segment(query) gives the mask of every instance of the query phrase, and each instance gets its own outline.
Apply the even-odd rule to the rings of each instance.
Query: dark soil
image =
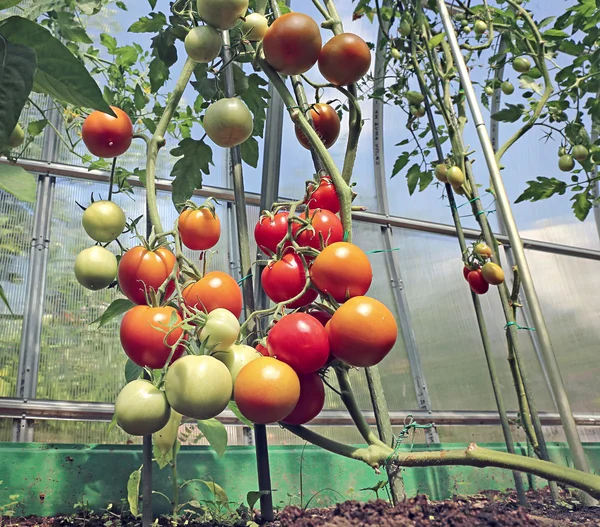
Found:
[[[280,512],[275,522],[264,523],[263,527],[459,527],[467,526],[514,527],[526,526],[537,527],[553,527],[600,526],[600,507],[590,508],[583,507],[571,495],[564,493],[561,503],[554,504],[550,501],[547,489],[528,493],[530,506],[528,510],[519,506],[515,494],[490,491],[478,495],[443,501],[429,501],[425,495],[407,500],[395,507],[382,500],[367,502],[347,501],[333,507],[307,510],[293,506],[287,507]],[[39,517],[0,519],[0,525],[6,526],[49,527],[119,527],[140,525],[140,521],[130,517],[80,516],[40,518]],[[198,522],[189,517],[178,524],[190,527],[242,527],[247,525],[249,517],[238,517],[236,521],[221,523]],[[166,518],[161,518],[158,525],[171,527],[177,524]]]

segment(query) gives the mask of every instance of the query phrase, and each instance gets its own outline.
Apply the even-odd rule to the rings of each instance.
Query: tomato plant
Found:
[[[180,214],[178,222],[178,227],[182,243],[187,247],[193,250],[206,250],[215,246],[219,240],[221,232],[221,226],[219,217],[211,207],[187,208]]]
[[[220,414],[227,406],[231,398],[233,386],[231,375],[226,366],[221,362],[213,357],[206,355],[187,355],[174,362],[169,368],[165,378],[165,394],[169,404],[176,411],[186,416],[196,419],[210,419]]]
[[[117,272],[117,261],[115,255],[106,249],[100,246],[95,246],[82,250],[78,255],[75,260],[74,270],[76,278],[80,284],[88,289],[95,290],[103,289],[107,287],[115,280]]]
[[[126,219],[125,214],[121,208],[113,202],[104,200],[97,201],[88,206],[84,212],[82,218],[82,224],[86,232],[93,240],[104,243],[110,242],[116,239],[124,230],[126,223]]]
[[[467,280],[471,288],[475,293],[479,294],[483,294],[487,293],[489,289],[489,285],[487,281],[483,277],[481,269],[477,269],[472,271],[468,275]]]
[[[310,114],[314,129],[327,149],[333,146],[339,137],[341,126],[340,119],[337,113],[330,104],[322,103],[316,103],[311,107]],[[295,134],[301,145],[307,149],[311,148],[308,139],[302,130],[296,125],[295,128]]]
[[[118,268],[118,280],[120,288],[127,298],[137,304],[147,304],[146,296],[152,290],[157,291],[170,275],[175,265],[175,255],[165,247],[160,247],[152,251],[143,246],[136,246],[125,253],[121,258]],[[166,287],[165,298],[169,297],[175,289],[175,285],[173,281]]]
[[[343,241],[343,227],[339,218],[333,213],[328,210],[320,209],[309,210],[308,219],[305,212],[300,215],[300,218],[307,220],[309,224],[300,230],[300,224],[294,224],[294,229],[297,233],[296,240],[299,245],[305,247],[311,247],[318,250],[331,244]]]
[[[364,296],[357,296],[351,298],[338,308],[326,326],[326,331],[328,335],[331,347],[331,353],[338,359],[352,366],[359,367],[369,367],[377,364],[392,350],[397,338],[397,324],[391,311],[382,303],[372,298]]]
[[[343,86],[353,84],[359,80],[368,72],[371,62],[371,52],[365,41],[357,35],[350,33],[343,33],[336,35],[327,42],[321,50],[318,59],[318,66],[321,73],[325,79],[331,83],[338,86]]]
[[[256,424],[267,424],[281,421],[293,411],[300,397],[300,382],[297,374],[289,365],[271,357],[259,357],[243,367],[239,373],[234,386],[234,400],[243,416]]]
[[[116,399],[114,413],[117,423],[127,434],[138,436],[149,435],[159,431],[168,423],[170,415],[170,408],[164,393],[147,380],[138,379],[130,382],[122,389]]]
[[[325,388],[322,380],[318,373],[303,375],[299,375],[300,387],[300,397],[294,409],[282,422],[294,425],[301,425],[306,423],[317,417],[323,408],[325,401]]]
[[[282,317],[268,333],[267,346],[270,355],[289,365],[299,374],[312,373],[322,368],[328,360],[330,347],[325,329],[317,319],[305,313],[294,313]]]
[[[117,107],[111,106],[112,111],[115,113],[116,117],[110,115],[100,111],[93,111],[85,120],[82,127],[82,139],[88,149],[93,155],[103,158],[110,158],[120,156],[128,150],[133,138],[133,126],[129,117],[124,111]]]
[[[208,273],[201,279],[185,287],[182,292],[184,303],[190,308],[194,308],[209,313],[218,308],[224,308],[231,312],[236,318],[240,317],[243,306],[243,302],[242,293],[238,284],[231,276],[226,273],[219,271],[213,271]]]
[[[283,15],[276,19],[267,30],[263,39],[263,49],[266,61],[277,71],[284,75],[298,75],[306,72],[317,62],[321,50],[322,40],[319,27],[313,19],[301,13],[294,12]]]
[[[285,211],[281,211],[274,214],[265,211],[260,217],[255,227],[254,232],[255,241],[262,252],[270,256],[276,253],[278,244],[283,240],[287,233],[289,212]]]
[[[231,98],[223,98],[211,104],[207,109],[204,115],[203,124],[205,131],[209,138],[217,145],[226,148],[232,148],[241,144],[247,140],[252,134],[253,126],[253,117],[245,103],[238,98],[235,97]]]
[[[162,307],[153,307],[138,305],[126,312],[121,322],[120,331],[120,338],[123,349],[129,358],[138,366],[159,369],[164,367],[171,353],[171,347],[175,345],[183,333],[183,329],[177,326],[183,321],[177,310],[170,306]],[[185,350],[184,345],[179,345],[173,354],[172,361],[180,357]]]
[[[340,211],[340,203],[330,176],[322,176],[318,184],[310,183],[307,188],[307,194],[304,201],[310,209],[322,209],[327,210],[335,214]]]
[[[292,299],[302,292],[306,283],[306,274],[300,257],[293,250],[287,250],[280,260],[271,260],[264,269],[261,275],[261,283],[264,290],[268,297],[275,303],[283,302]],[[308,289],[300,298],[293,302],[285,306],[291,309],[295,309],[309,304],[315,300],[318,294],[314,289]]]
[[[364,295],[370,287],[373,275],[371,265],[365,253],[355,245],[347,242],[337,242],[325,248],[315,259],[310,269],[311,282],[321,291],[329,294],[338,302],[343,302],[348,298]]]

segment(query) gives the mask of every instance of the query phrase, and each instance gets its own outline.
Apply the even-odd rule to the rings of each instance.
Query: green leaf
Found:
[[[154,9],[156,5],[157,1],[158,0],[148,0],[149,2],[149,6],[150,4],[151,9]]]
[[[127,487],[127,498],[130,508],[131,512],[134,516],[138,516],[139,512],[138,506],[139,504],[139,490],[143,465],[139,469],[131,473],[128,480]]]
[[[542,33],[542,35],[544,39],[555,38],[561,38],[559,39],[567,38],[569,35],[565,32],[561,30],[555,29],[550,29],[546,31]]]
[[[126,383],[139,379],[143,371],[143,368],[136,364],[130,359],[128,357],[125,367],[124,372]]]
[[[284,0],[277,0],[278,5],[281,15],[283,15],[291,12],[290,8],[288,6]]]
[[[525,190],[515,201],[516,204],[525,201],[529,201],[533,202],[549,198],[555,194],[563,195],[567,189],[567,184],[563,181],[554,178],[550,178],[542,176],[538,176],[536,180],[527,181],[528,186]]]
[[[541,85],[536,82],[530,77],[526,75],[522,75],[519,79],[520,87],[526,90],[531,90],[541,95],[543,91]]]
[[[217,503],[223,506],[228,506],[229,502],[229,498],[223,488],[216,483],[211,481],[199,480],[205,484],[214,495],[216,499]]]
[[[61,11],[56,13],[56,18],[55,18],[60,36],[64,39],[71,42],[78,42],[86,44],[92,44],[93,40],[89,37],[84,28],[76,18],[74,14],[69,12]]]
[[[249,165],[256,168],[258,164],[259,152],[259,146],[257,140],[253,137],[251,137],[241,144],[241,152],[242,160]]]
[[[223,455],[227,447],[227,433],[223,424],[214,418],[206,420],[197,420],[198,427],[202,433],[219,457]]]
[[[124,11],[128,11],[128,10],[124,2],[120,1],[116,1],[116,6],[120,9]]]
[[[139,84],[136,84],[134,92],[134,104],[137,110],[139,110],[143,109],[146,105],[146,97],[142,89]]]
[[[252,511],[253,510],[255,505],[260,498],[261,496],[270,494],[270,491],[263,490],[261,491],[250,491],[248,492],[246,497],[246,501],[250,510]]]
[[[128,32],[137,33],[154,33],[158,31],[164,27],[167,23],[166,17],[163,13],[159,12],[160,13],[150,13],[149,17],[141,17],[138,21],[134,23],[129,27]]]
[[[111,420],[107,428],[106,433],[109,434],[117,425],[117,417],[115,413],[114,412]]]
[[[0,163],[0,189],[10,193],[15,196],[18,200],[30,203],[35,201],[36,195],[37,179],[31,174],[19,166],[5,163]]]
[[[412,195],[416,188],[417,184],[419,184],[419,190],[422,191],[426,189],[433,179],[433,175],[431,171],[422,172],[420,168],[419,164],[413,164],[409,169],[406,176],[407,178],[407,182],[410,196]]]
[[[9,8],[14,7],[21,3],[24,0],[0,0],[0,10],[9,9]]]
[[[152,93],[157,93],[162,87],[169,78],[170,73],[168,68],[164,62],[160,58],[156,57],[150,62],[149,71],[149,77],[151,88]]]
[[[393,177],[399,173],[408,163],[410,159],[409,153],[407,152],[403,152],[397,159],[394,164],[392,172],[391,177]]]
[[[47,30],[33,21],[18,16],[14,16],[0,22],[0,32],[9,42],[31,47],[35,50],[37,57],[37,68],[34,75],[34,91],[44,93],[69,104],[102,111],[112,115],[112,111],[103,98],[101,90],[84,66],[66,47]]]
[[[421,192],[425,190],[433,180],[433,172],[431,171],[427,171],[425,172],[421,172],[421,175],[419,183],[419,191]]]
[[[525,111],[525,109],[523,105],[508,104],[507,107],[492,115],[492,119],[502,122],[516,122],[521,118]]]
[[[443,32],[433,36],[429,41],[428,44],[429,49],[433,49],[441,43],[445,36]]]
[[[155,442],[153,445],[153,456],[158,465],[160,470],[167,466],[172,461],[173,453],[172,449],[167,450],[164,454],[160,449]]]
[[[6,306],[12,315],[14,315],[14,313],[12,310],[7,297],[1,285],[0,286],[0,298]]]
[[[119,298],[113,301],[100,316],[90,323],[91,324],[99,323],[98,329],[99,328],[105,325],[110,321],[120,315],[126,312],[130,309],[136,305],[128,299]]]
[[[209,175],[209,167],[212,163],[212,151],[210,147],[202,141],[189,138],[184,138],[177,147],[171,150],[171,154],[177,157],[184,156],[174,164],[171,175],[174,179],[172,186],[172,200],[176,207],[180,206],[192,196],[194,189],[202,187],[202,173]]]
[[[572,208],[576,217],[581,221],[584,221],[592,207],[592,202],[589,190],[576,194],[571,198],[573,202]]]
[[[103,32],[100,36],[100,41],[102,45],[104,45],[107,49],[108,53],[112,54],[116,54],[117,44],[117,42],[115,38],[108,34],[104,33]]]
[[[254,119],[253,132],[252,136],[258,136],[263,137],[265,120],[266,120],[266,109],[269,107],[270,93],[262,87],[267,85],[266,81],[256,74],[252,74],[247,77],[247,89],[242,93],[241,98],[246,104],[253,115]]]
[[[254,424],[252,422],[242,415],[237,405],[234,401],[230,401],[228,405],[229,410],[231,410],[240,421],[246,426],[250,428],[254,428]]]
[[[34,73],[36,68],[36,55],[34,50],[29,47],[14,44],[6,41],[0,37],[0,151],[4,150],[8,145],[9,138],[18,122],[19,117],[33,86]]]
[[[28,135],[32,136],[36,136],[42,133],[45,128],[48,124],[48,119],[40,119],[42,120],[31,121],[27,126],[27,131]]]

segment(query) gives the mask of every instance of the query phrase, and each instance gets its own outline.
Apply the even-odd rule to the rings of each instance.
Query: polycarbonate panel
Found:
[[[496,408],[469,287],[463,277],[461,255],[457,240],[453,238],[401,229],[394,229],[395,243],[400,249],[397,253],[399,258],[411,312],[413,325],[434,410],[495,410]],[[511,377],[507,361],[507,348],[504,328],[506,324],[496,290],[491,286],[489,293],[480,296],[502,392],[508,409],[516,409],[516,401]],[[535,368],[535,359],[529,334],[524,331],[519,334],[520,349],[525,359],[531,386],[540,410],[554,410],[539,366]]]
[[[598,352],[598,343],[600,339],[600,300],[598,296],[600,285],[600,262],[528,250],[526,253],[551,339],[554,350],[573,410],[583,412],[598,412],[600,408],[600,391],[597,386],[600,375],[600,364]]]
[[[12,441],[13,421],[12,419],[0,419],[0,442],[8,442]]]
[[[12,313],[4,302],[0,300],[0,371],[0,397],[13,397],[16,393],[16,383],[21,335],[24,311],[27,299],[27,280],[35,203],[27,203],[19,201],[10,194],[0,190],[0,284],[9,303]]]

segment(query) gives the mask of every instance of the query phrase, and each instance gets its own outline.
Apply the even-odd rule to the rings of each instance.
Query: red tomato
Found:
[[[268,334],[267,345],[269,354],[292,367],[299,374],[306,374],[315,372],[325,366],[329,356],[330,347],[325,328],[313,317],[304,313],[292,313],[281,318]]]
[[[350,33],[342,33],[333,37],[325,44],[321,50],[318,61],[319,69],[321,73],[329,82],[338,86],[343,86],[355,83],[363,77],[369,70],[371,61],[371,52],[365,41],[357,35]]]
[[[132,141],[133,135],[133,125],[128,115],[121,109],[111,106],[111,108],[117,117],[115,117],[100,111],[93,111],[85,120],[82,127],[82,139],[89,151],[95,156],[105,158],[111,158],[119,156],[127,151]]]
[[[264,269],[261,276],[261,281],[264,291],[271,300],[276,303],[283,302],[295,297],[303,290],[306,282],[306,274],[300,257],[294,251],[290,250],[283,255],[282,260],[272,260]],[[317,298],[318,294],[314,289],[308,289],[301,298],[285,306],[291,309],[294,309],[305,306],[313,302]]]
[[[135,303],[140,305],[147,304],[146,297],[150,289],[158,290],[168,277],[172,271],[176,261],[175,255],[165,247],[161,247],[151,252],[143,246],[136,246],[125,253],[120,260],[118,270],[118,283],[125,296]],[[171,282],[166,289],[165,298],[170,297],[175,288],[175,283]]]
[[[463,275],[466,281],[467,280],[468,282],[468,274],[473,270],[466,266],[464,266],[463,269]]]
[[[310,184],[308,188],[308,193],[305,202],[309,207],[311,209],[324,209],[330,211],[334,214],[340,212],[340,203],[330,176],[323,176],[317,186],[314,184]]]
[[[187,209],[183,211],[179,217],[178,226],[182,243],[187,247],[193,250],[206,250],[215,246],[219,240],[221,232],[220,218],[207,207],[201,207],[196,209]]]
[[[285,211],[281,211],[274,215],[263,213],[255,227],[254,231],[254,235],[257,245],[261,250],[270,257],[276,253],[278,244],[283,240],[287,233],[289,212]]]
[[[302,425],[314,419],[322,410],[325,402],[325,391],[324,384],[318,373],[303,375],[299,375],[300,387],[300,397],[294,409],[282,422],[294,425]]]
[[[392,350],[397,338],[397,325],[393,315],[387,307],[380,302],[372,298],[363,296],[358,296],[350,299],[337,309],[331,320],[325,327],[330,341],[332,355],[352,366],[359,367],[369,367],[377,364]]]
[[[214,271],[208,273],[202,278],[196,282],[186,287],[182,292],[184,302],[188,307],[198,309],[208,313],[218,308],[224,308],[231,312],[236,318],[240,317],[243,306],[243,299],[241,289],[235,280],[229,275],[220,271]]]
[[[319,250],[323,248],[321,241],[322,238],[325,247],[332,244],[343,240],[343,227],[340,219],[333,213],[327,210],[318,209],[314,210],[310,210],[308,219],[311,224],[296,236],[296,240],[299,245],[305,247],[311,247]],[[296,232],[300,229],[300,225],[295,223],[293,228]],[[306,219],[306,211],[299,216],[303,219]]]
[[[470,272],[467,279],[470,286],[473,291],[477,294],[483,294],[487,293],[489,289],[489,285],[487,281],[483,277],[481,269],[477,269]]]
[[[313,105],[310,113],[314,128],[326,148],[330,148],[337,141],[341,127],[340,119],[336,111],[329,104],[323,103],[317,103]],[[298,140],[305,148],[310,149],[309,140],[296,124],[295,131]]]
[[[259,341],[259,342],[255,344],[255,348],[261,355],[269,357],[268,349],[267,348],[263,343]]]
[[[120,330],[120,338],[123,349],[129,358],[138,366],[156,369],[163,368],[171,352],[171,348],[181,336],[183,332],[181,326],[168,332],[183,320],[173,307],[152,307],[138,305],[127,311],[122,320]],[[173,355],[172,362],[180,357],[186,349],[181,344]]]
[[[338,302],[343,302],[348,298],[363,295],[368,291],[372,280],[372,269],[366,254],[357,246],[347,242],[339,242],[328,246],[316,257],[310,269],[311,281],[322,293],[328,293]]]
[[[314,308],[308,310],[307,313],[308,314],[315,318],[324,326],[326,325],[328,321],[332,319],[332,314],[328,312],[321,309]]]
[[[322,44],[322,40],[319,27],[313,19],[303,13],[292,12],[283,15],[276,19],[268,29],[263,39],[263,49],[266,61],[278,72],[285,75],[298,75],[306,72],[317,62]]]

